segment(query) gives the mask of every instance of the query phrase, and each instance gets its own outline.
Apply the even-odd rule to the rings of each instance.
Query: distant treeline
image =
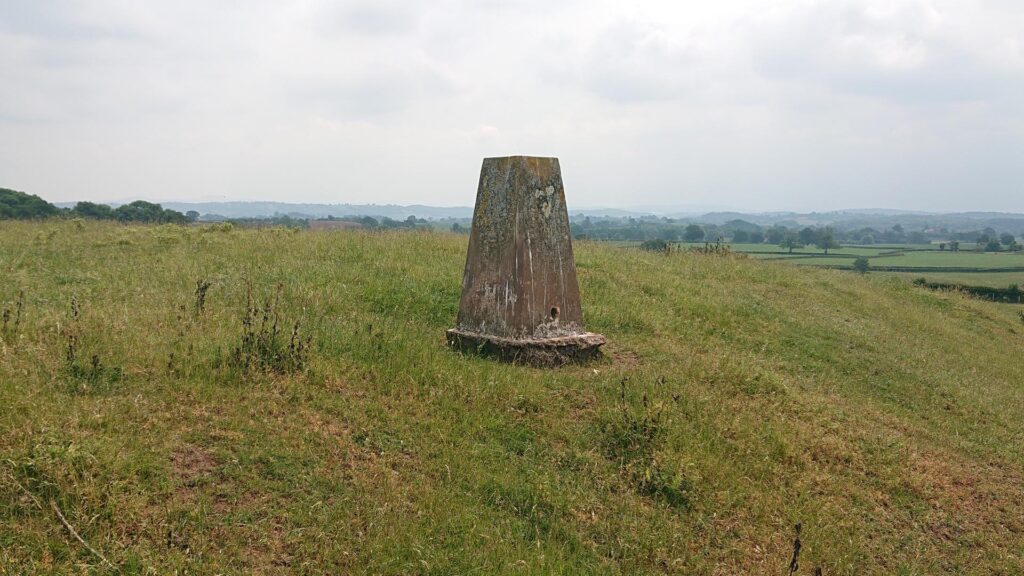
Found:
[[[338,217],[330,216],[320,219],[305,217],[298,217],[290,215],[276,214],[272,217],[260,218],[227,218],[215,215],[203,215],[199,220],[205,222],[221,221],[230,222],[238,226],[247,227],[268,227],[279,226],[305,229],[312,228],[311,222],[321,223],[326,222],[349,223],[352,228],[359,228],[373,230],[432,228],[431,222],[425,219],[410,216],[404,220],[396,220],[386,217],[378,219],[370,216],[352,216]],[[329,225],[322,228],[331,228]]]
[[[570,225],[575,238],[586,239],[644,242],[654,240],[670,242],[706,242],[765,243],[790,247],[819,245],[823,236],[830,237],[837,243],[866,245],[877,244],[928,244],[934,242],[946,243],[942,249],[960,250],[960,242],[974,244],[987,251],[1012,250],[1021,249],[1011,231],[998,231],[989,227],[980,230],[954,231],[941,227],[918,230],[906,230],[899,224],[882,230],[871,227],[847,228],[828,226],[821,227],[777,224],[764,227],[738,218],[719,225],[662,217],[595,217],[574,218]]]
[[[0,188],[0,219],[38,219],[65,216],[102,220],[113,220],[125,222],[184,224],[195,219],[197,213],[184,214],[170,209],[164,209],[161,205],[140,200],[114,208],[108,205],[89,202],[78,202],[72,209],[59,208],[37,196],[13,190]]]
[[[0,188],[0,219],[28,219],[45,218],[59,215],[61,210],[37,196],[3,188]]]
[[[213,214],[201,215],[193,210],[185,213],[165,208],[158,204],[140,200],[115,207],[106,204],[83,201],[70,208],[60,208],[35,195],[8,189],[0,188],[0,219],[41,219],[57,217],[81,218],[99,220],[112,220],[121,222],[185,224],[192,222],[230,222],[236,226],[251,227],[280,226],[292,228],[309,228],[310,218],[279,214],[265,218],[226,218]],[[324,221],[350,222],[354,227],[375,230],[436,228],[436,224],[422,218],[410,216],[403,220],[395,220],[388,217],[376,218],[368,216],[329,217]]]

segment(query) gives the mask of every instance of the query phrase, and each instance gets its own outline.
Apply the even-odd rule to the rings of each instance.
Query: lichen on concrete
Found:
[[[474,335],[476,339],[501,338],[503,348],[511,341],[521,342],[528,348],[545,339],[565,338],[555,348],[568,346],[570,341],[597,349],[604,341],[603,337],[587,333],[584,328],[563,185],[558,159],[515,156],[485,159],[482,166],[463,283],[456,329],[449,334],[449,340],[456,344]],[[566,353],[555,356],[573,357],[578,355]]]

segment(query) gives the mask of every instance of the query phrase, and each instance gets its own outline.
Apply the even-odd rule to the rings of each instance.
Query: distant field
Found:
[[[899,256],[882,256],[868,257],[870,264],[880,266],[918,267],[977,268],[1024,268],[1024,254],[1018,253],[1007,254],[999,253],[974,253],[966,252],[952,253],[930,252],[909,252]],[[795,260],[800,265],[818,264],[835,264],[834,259],[825,257]]]
[[[753,254],[759,257],[771,257],[784,258],[790,256],[788,250],[769,244],[757,244],[742,243],[738,244],[727,244],[731,249],[738,252]],[[830,250],[830,255],[834,253],[852,256],[876,256],[883,253],[911,249],[907,247],[857,246],[844,246],[837,249]],[[792,256],[807,255],[820,255],[824,252],[816,247],[805,247],[792,250]],[[685,244],[680,244],[685,247],[700,246],[704,244]],[[928,249],[923,246],[916,246],[917,250]]]
[[[969,251],[952,252],[938,250],[938,245],[898,245],[844,246],[830,250],[827,256],[818,248],[811,246],[793,250],[792,254],[776,245],[764,244],[737,243],[728,245],[733,251],[746,254],[755,259],[782,261],[809,267],[838,267],[849,268],[857,257],[866,257],[876,273],[887,273],[894,277],[914,279],[924,277],[928,280],[1005,288],[1011,284],[1024,284],[1024,253],[988,253]],[[681,248],[700,247],[704,243],[679,243]],[[891,267],[906,269],[898,272],[877,270]]]
[[[911,281],[924,277],[929,282],[951,283],[975,286],[987,286],[999,288],[1005,288],[1013,284],[1024,287],[1024,271],[1019,272],[970,272],[966,273],[950,272],[871,272],[875,274],[905,279]]]

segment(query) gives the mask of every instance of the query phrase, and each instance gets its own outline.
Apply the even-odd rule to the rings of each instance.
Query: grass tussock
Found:
[[[575,245],[586,326],[609,337],[606,358],[591,365],[548,370],[503,364],[446,350],[443,331],[455,321],[466,247],[464,236],[430,233],[294,232],[226,227],[134,227],[87,222],[6,223],[0,229],[0,574],[281,574],[534,573],[815,574],[1012,574],[1021,572],[1024,543],[1024,367],[1020,307],[919,289],[902,280],[772,264],[715,253],[647,252],[585,242]]]
[[[663,447],[669,422],[665,404],[659,402],[654,406],[645,392],[642,397],[640,409],[633,409],[627,401],[627,377],[621,380],[621,391],[618,408],[602,423],[601,430],[602,445],[604,455],[616,463],[628,482],[642,495],[662,499],[671,506],[683,510],[689,510],[690,504],[688,492],[691,488],[686,480],[675,470],[659,459],[659,452]],[[664,387],[665,381],[662,377],[658,383]]]

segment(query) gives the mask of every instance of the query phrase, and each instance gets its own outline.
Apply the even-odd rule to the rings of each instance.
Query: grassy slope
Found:
[[[1015,308],[913,289],[903,281],[720,257],[652,254],[587,243],[576,245],[587,326],[609,336],[609,358],[597,365],[550,371],[503,365],[446,351],[442,334],[455,317],[466,238],[447,234],[304,233],[4,223],[0,227],[0,301],[9,307],[23,288],[26,306],[17,332],[9,327],[0,346],[0,573],[63,573],[100,562],[70,537],[48,505],[51,499],[83,537],[126,573],[471,573],[783,573],[791,550],[793,523],[803,522],[802,575],[819,563],[827,574],[1019,573],[1024,567],[1024,393],[1024,327]],[[247,277],[261,298],[283,283],[282,314],[302,320],[315,345],[302,375],[242,377],[219,362],[238,341]],[[661,415],[641,466],[615,447],[629,442],[628,424],[640,421],[645,411]],[[68,330],[79,334],[78,357],[99,357],[104,373],[91,380],[69,373],[65,360]],[[198,277],[212,281],[205,314],[194,317],[192,292]],[[68,317],[72,296],[79,302],[79,320]],[[620,405],[621,381],[625,378],[626,415]]]

